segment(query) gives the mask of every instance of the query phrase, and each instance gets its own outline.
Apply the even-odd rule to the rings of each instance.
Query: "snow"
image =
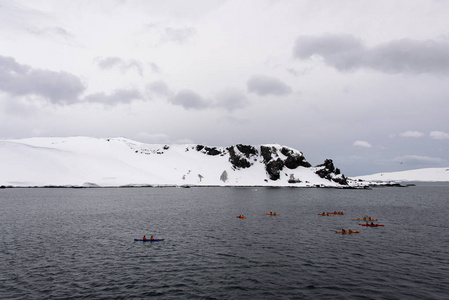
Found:
[[[269,179],[261,156],[250,158],[252,166],[248,168],[235,169],[229,161],[229,154],[224,147],[216,147],[223,155],[212,156],[196,150],[196,145],[187,144],[179,145],[145,144],[125,138],[58,137],[44,138],[43,137],[14,140],[0,140],[0,163],[2,170],[0,174],[0,185],[20,187],[33,186],[100,186],[105,187],[130,185],[135,186],[149,185],[158,186],[163,185],[180,186],[184,185],[207,186],[292,186],[299,187],[318,186],[340,187],[338,183],[321,178],[313,172],[317,169],[300,167],[292,170],[285,167],[281,172],[281,179],[274,181]],[[302,181],[299,183],[287,183],[291,176]],[[228,180],[224,182],[220,179],[226,170]],[[269,146],[280,150],[283,146],[275,144]],[[237,155],[242,155],[235,147]]]
[[[449,167],[445,168],[426,168],[404,171],[397,172],[379,173],[371,175],[361,176],[355,177],[352,179],[359,179],[369,181],[419,181],[434,182],[449,181]]]
[[[315,172],[322,167],[298,167],[294,169],[282,168],[279,180],[270,180],[261,154],[248,158],[251,164],[250,168],[235,168],[229,161],[230,155],[225,147],[215,147],[221,154],[213,156],[206,154],[206,150],[197,151],[197,145],[189,144],[168,145],[160,144],[145,144],[125,138],[60,137],[42,138],[44,137],[13,140],[0,140],[0,186],[26,187],[35,186],[99,186],[104,187],[127,186],[243,186],[334,187],[343,187],[336,182],[321,178]],[[353,178],[347,182],[353,187],[363,187],[367,185],[382,185],[378,181],[386,183],[392,181],[449,181],[449,168],[439,168],[437,169],[424,169],[392,173],[383,173]],[[277,144],[262,145],[277,148],[277,154],[272,154],[273,158],[287,158],[280,151],[284,146]],[[236,155],[244,156],[244,154],[234,147]],[[292,177],[302,182],[288,183]],[[300,151],[286,147],[298,154],[302,156]],[[331,177],[340,176],[331,173]],[[260,151],[260,144],[256,148]]]

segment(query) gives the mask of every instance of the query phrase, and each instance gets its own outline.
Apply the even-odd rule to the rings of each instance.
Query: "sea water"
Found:
[[[168,299],[190,298],[195,299],[446,299],[449,282],[449,235],[448,224],[449,184],[422,184],[401,188],[374,188],[370,190],[348,190],[320,188],[95,188],[79,189],[21,188],[0,190],[0,299],[74,299],[80,298],[113,299],[151,298]],[[384,227],[361,227],[356,219],[367,215],[377,219]],[[162,242],[133,242],[144,235],[166,239]],[[320,216],[316,213],[343,210],[347,215]],[[358,234],[336,234],[342,229],[361,230]],[[276,212],[279,216],[265,215],[269,211]],[[235,218],[242,213],[247,219]]]

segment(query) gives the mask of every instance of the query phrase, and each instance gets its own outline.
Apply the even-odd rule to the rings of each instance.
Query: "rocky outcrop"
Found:
[[[285,156],[287,156],[286,160],[284,162],[286,167],[290,169],[295,169],[300,166],[308,168],[311,167],[311,164],[305,160],[305,159],[301,152],[296,152],[291,149],[284,147],[281,149],[281,153]]]
[[[229,161],[233,170],[250,168],[253,164],[259,160],[265,165],[265,170],[269,179],[273,181],[279,180],[284,169],[296,170],[298,167],[311,168],[312,166],[305,158],[301,152],[287,147],[281,147],[277,145],[262,145],[259,149],[250,145],[237,144],[237,145],[225,148],[209,147],[201,145],[196,145],[196,151],[212,156],[229,154]],[[331,159],[326,159],[323,164],[317,165],[315,173],[321,178],[336,182],[342,185],[348,184],[345,176],[341,174],[339,169],[335,167]],[[301,183],[300,179],[290,175],[288,183]],[[219,179],[224,182],[227,180],[228,174],[225,171]]]
[[[250,161],[248,160],[249,156],[245,157],[247,155],[242,155],[239,153],[237,153],[233,146],[227,148],[228,151],[230,156],[229,159],[229,160],[232,165],[234,169],[248,168],[252,165]]]
[[[341,173],[339,169],[334,166],[332,159],[326,159],[323,164],[318,165],[316,166],[317,170],[318,171],[314,172],[322,178],[328,179],[343,185],[347,185],[347,178],[342,174]]]
[[[271,146],[261,146],[261,153],[268,175],[271,180],[278,180],[280,177],[280,172],[283,170],[284,166],[289,169],[295,169],[301,166],[308,168],[312,166],[307,162],[302,154],[302,153],[286,147],[282,147],[278,153],[277,147]],[[292,179],[291,182],[298,182],[298,179]],[[282,159],[280,154],[286,158]]]
[[[209,147],[201,145],[197,145],[196,148],[197,151],[200,152],[204,153],[208,155],[214,156],[223,154],[222,151],[221,151],[215,147]]]

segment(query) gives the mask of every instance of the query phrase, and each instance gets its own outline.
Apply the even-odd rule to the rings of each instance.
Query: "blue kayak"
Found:
[[[152,239],[154,240],[148,239],[145,240],[141,239],[134,239],[134,241],[138,241],[149,242],[153,242],[164,241],[164,239]]]

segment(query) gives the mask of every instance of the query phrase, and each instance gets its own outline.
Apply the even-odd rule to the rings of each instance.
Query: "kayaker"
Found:
[[[371,222],[371,226],[374,226],[374,224],[375,223]]]
[[[144,241],[146,241],[146,236],[144,235],[142,239]]]
[[[366,222],[366,226],[370,225],[369,224],[367,220]]]
[[[155,241],[154,240],[153,234],[150,238],[151,241]]]
[[[345,233],[345,229],[342,229],[342,233]]]
[[[351,233],[352,233],[352,231],[349,227],[348,232]]]

